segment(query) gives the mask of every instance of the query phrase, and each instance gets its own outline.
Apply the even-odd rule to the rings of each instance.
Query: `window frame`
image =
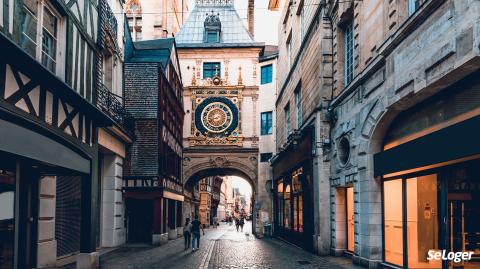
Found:
[[[352,20],[345,24],[343,31],[343,37],[344,55],[343,59],[344,69],[344,82],[346,86],[353,81],[355,74],[355,57],[354,24]]]
[[[20,46],[24,49],[26,53],[30,55],[38,61],[44,67],[59,77],[63,79],[65,78],[65,69],[64,71],[65,60],[63,55],[66,48],[66,20],[49,0],[37,0],[36,10],[37,14],[36,13],[35,41],[30,38],[23,30],[24,18],[21,18],[21,27],[20,38],[21,42]],[[44,30],[50,35],[52,35],[50,31],[44,27],[45,8],[56,18],[56,34],[53,38],[55,42],[55,58],[53,60],[55,64],[54,71],[43,64],[42,57],[44,52],[43,47]],[[35,56],[28,53],[22,43],[24,36],[35,45]],[[33,15],[24,2],[21,8],[23,12],[28,12],[32,17]],[[46,57],[52,58],[48,54]]]
[[[261,122],[261,135],[272,135],[273,133],[273,111],[264,111],[266,112],[261,112],[261,118],[260,116]],[[266,117],[265,122],[263,116],[265,115]]]
[[[286,135],[286,139],[288,139],[288,137],[291,131],[291,122],[290,107],[290,103],[289,103],[284,107],[285,119],[285,125]]]
[[[302,112],[303,114],[302,105],[302,101],[301,86],[299,85],[295,91],[294,93],[295,97],[296,116],[296,128],[299,129],[300,129],[301,126],[303,122]]]
[[[218,66],[218,77],[221,77],[221,62],[203,62],[202,69],[203,80],[204,79],[211,78],[212,80],[215,76],[215,72],[216,68],[214,67]],[[209,72],[211,72],[212,76],[206,76],[206,69]],[[214,69],[210,68],[207,69],[206,66],[208,66],[211,65],[213,68]]]
[[[273,64],[269,64],[261,67],[261,85],[268,84],[273,82]]]

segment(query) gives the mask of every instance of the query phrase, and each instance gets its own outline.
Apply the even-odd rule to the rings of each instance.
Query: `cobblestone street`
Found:
[[[249,222],[245,227],[244,232],[237,232],[234,225],[230,226],[223,224],[217,229],[206,229],[206,234],[201,239],[200,249],[194,253],[190,249],[184,252],[183,237],[159,247],[148,247],[126,246],[101,256],[101,269],[155,269],[195,268],[204,269],[247,269],[318,268],[340,269],[345,268],[361,268],[353,265],[350,260],[344,258],[326,257],[319,257],[277,239],[257,239],[251,235],[251,227]]]

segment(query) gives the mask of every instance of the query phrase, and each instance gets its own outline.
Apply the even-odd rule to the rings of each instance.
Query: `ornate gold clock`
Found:
[[[200,134],[207,137],[226,137],[232,135],[236,135],[234,132],[238,125],[238,109],[234,103],[230,99],[223,97],[208,97],[199,104],[195,110],[195,125]]]

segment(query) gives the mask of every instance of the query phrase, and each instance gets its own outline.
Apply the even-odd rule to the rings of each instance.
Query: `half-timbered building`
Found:
[[[162,244],[183,234],[182,221],[182,210],[184,198],[181,180],[181,167],[183,150],[182,143],[182,131],[184,114],[183,107],[181,77],[175,42],[173,38],[136,42],[131,41],[130,35],[126,32],[127,40],[125,54],[125,102],[127,111],[132,115],[135,140],[127,151],[127,160],[124,172],[124,197],[126,202],[127,238],[128,242],[147,242],[156,245]]]
[[[122,2],[114,2],[111,7],[105,0],[84,1],[70,0],[3,0],[0,4],[0,139],[0,201],[1,206],[0,223],[0,268],[33,268],[50,267],[77,260],[78,268],[89,268],[98,266],[97,248],[103,246],[114,246],[122,243],[122,222],[111,223],[109,219],[100,219],[99,215],[117,216],[122,209],[117,202],[103,203],[116,196],[114,184],[122,173],[121,166],[125,151],[125,144],[131,140],[125,128],[126,117],[121,96],[123,27],[118,27],[117,20],[124,21],[121,15],[114,16],[113,9],[122,11]]]

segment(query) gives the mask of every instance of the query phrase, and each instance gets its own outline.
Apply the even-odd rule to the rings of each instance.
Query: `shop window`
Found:
[[[284,190],[284,210],[283,227],[286,229],[291,229],[291,201],[290,203],[291,197],[291,188],[290,184],[286,184]]]
[[[396,265],[403,266],[403,231],[402,190],[402,179],[396,179],[383,182],[384,192],[384,214],[385,250],[385,261]]]
[[[213,78],[216,76],[220,77],[221,64],[218,62],[207,62],[203,63],[203,78],[205,79],[209,78]]]
[[[279,180],[277,184],[277,225],[279,226],[283,226],[283,211],[284,213],[283,204],[283,180]]]
[[[439,250],[438,239],[438,234],[439,228],[437,211],[438,213],[437,188],[437,176],[434,174],[415,178],[406,179],[407,227],[408,263],[408,268],[441,268],[441,261],[427,260],[429,250]]]
[[[59,46],[58,38],[60,25],[61,17],[47,1],[25,0],[21,12],[22,21],[21,26],[22,33],[21,36],[20,44],[25,50],[29,54],[36,59],[49,70],[55,74],[57,71],[57,64],[60,53],[61,46]]]
[[[261,135],[271,135],[273,131],[272,124],[272,111],[268,111],[270,112],[262,112],[261,115]]]
[[[15,211],[14,207],[15,203],[15,196],[16,190],[15,175],[12,173],[4,170],[0,170],[0,269],[13,268],[14,264],[15,227]]]
[[[292,189],[293,211],[293,230],[297,232],[303,232],[303,192],[302,194],[303,188],[301,180],[301,177],[303,173],[303,168],[298,168],[292,175]]]
[[[273,68],[272,64],[268,64],[270,65],[262,66],[261,69],[261,85],[271,83],[273,79],[272,77],[273,75]]]

